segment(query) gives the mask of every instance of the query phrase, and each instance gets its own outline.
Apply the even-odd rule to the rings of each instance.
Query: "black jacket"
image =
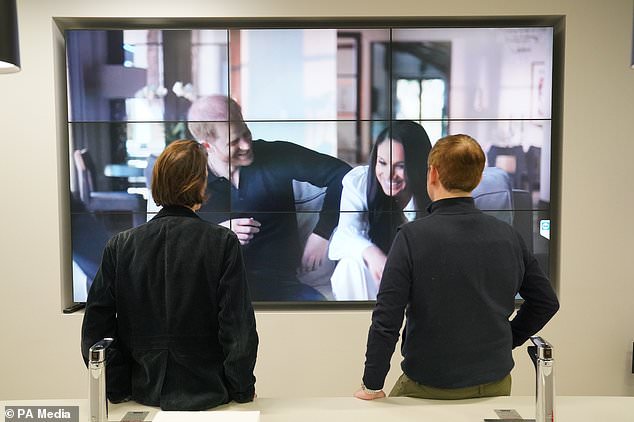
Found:
[[[115,341],[107,357],[107,388],[109,400],[116,402],[130,397],[139,403],[158,406],[165,410],[204,410],[230,401],[245,402],[253,399],[255,378],[253,372],[257,353],[258,339],[239,242],[230,230],[202,220],[193,211],[183,207],[165,207],[148,223],[114,236],[105,247],[101,266],[88,295],[82,330],[82,355],[87,360],[89,347],[103,337],[113,337]]]
[[[512,348],[521,344],[543,327],[560,307],[553,288],[519,234],[509,225],[476,209],[472,197],[438,200],[430,206],[430,215],[405,225],[397,235],[388,256],[374,310],[367,346],[364,383],[370,389],[382,388],[406,308],[407,320],[402,343],[402,370],[409,378],[423,385],[440,388],[462,388],[497,381],[508,375],[513,366]],[[511,321],[517,292],[525,300]]]

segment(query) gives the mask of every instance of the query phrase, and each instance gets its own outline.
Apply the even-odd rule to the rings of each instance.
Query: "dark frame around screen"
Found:
[[[543,262],[554,286],[558,288],[559,242],[558,238],[560,217],[559,205],[563,99],[563,59],[565,19],[561,16],[507,16],[503,17],[468,17],[434,18],[430,17],[402,18],[198,18],[84,18],[61,17],[54,18],[54,26],[56,62],[56,81],[58,112],[58,128],[60,176],[62,186],[71,186],[72,180],[71,171],[79,158],[75,148],[70,147],[74,137],[73,128],[90,125],[92,130],[104,121],[74,121],[69,114],[67,72],[66,31],[84,30],[179,29],[185,30],[204,29],[228,30],[336,29],[347,36],[354,36],[356,30],[388,30],[392,42],[392,30],[436,29],[515,28],[552,28],[552,82],[547,130],[550,142],[550,172],[549,201],[545,209],[539,205],[520,210],[536,214],[543,211],[550,223],[550,239],[547,243],[547,260]],[[87,217],[87,213],[77,211],[76,196],[67,189],[62,189],[60,196],[62,207],[61,217],[62,253],[62,289],[65,305],[75,302],[83,302],[73,295],[73,243],[72,227],[78,223],[77,216]],[[392,107],[392,89],[390,89],[388,115],[378,119],[367,116],[349,120],[329,117],[313,120],[302,118],[281,121],[276,118],[244,117],[248,124],[258,127],[265,133],[267,124],[274,129],[274,124],[285,125],[284,129],[292,133],[291,127],[299,123],[348,122],[358,133],[364,130],[372,135],[377,134],[373,122],[392,122],[400,119],[394,117]],[[367,309],[373,307],[374,301],[253,301],[257,309]],[[485,126],[499,120],[509,120],[509,126],[525,119],[461,116],[454,118],[450,117],[443,122],[461,121],[464,127]],[[360,144],[357,138],[357,156],[367,156],[370,146]],[[358,99],[361,86],[359,77],[356,89]],[[230,73],[233,65],[229,57],[228,62]],[[178,118],[171,123],[178,125],[182,120]],[[121,127],[132,123],[120,121]],[[146,217],[137,215],[138,223]],[[118,167],[112,166],[109,171],[117,171]],[[357,61],[362,54],[358,50]]]

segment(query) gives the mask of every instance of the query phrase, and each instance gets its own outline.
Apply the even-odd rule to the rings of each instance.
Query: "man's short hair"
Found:
[[[450,191],[456,191],[471,192],[480,182],[485,163],[485,155],[482,149],[476,140],[467,135],[461,134],[457,134],[444,137],[437,141],[428,156],[428,165],[433,166],[437,169],[440,181],[444,188]]]
[[[220,122],[231,122],[238,121],[242,123],[243,119],[240,105],[232,99],[223,95],[214,95],[200,98],[193,102],[188,112],[188,128],[196,140],[200,142],[213,140],[217,139],[216,124]]]
[[[192,140],[178,140],[169,144],[156,160],[152,173],[152,195],[156,204],[160,206],[171,206],[176,205],[190,207],[197,204],[201,204],[206,200],[205,195],[207,179],[207,154],[205,148],[197,142]]]

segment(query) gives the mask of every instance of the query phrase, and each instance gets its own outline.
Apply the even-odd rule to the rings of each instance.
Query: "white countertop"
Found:
[[[409,398],[389,398],[372,401],[364,401],[349,397],[297,398],[257,398],[253,403],[223,405],[212,411],[259,411],[261,422],[369,422],[402,421],[465,422],[482,421],[486,419],[498,419],[494,409],[515,409],[525,420],[534,418],[534,397],[524,396],[502,397],[449,401],[413,399]],[[634,397],[563,396],[555,399],[555,421],[560,422],[634,422]],[[79,406],[79,422],[88,421],[88,400],[13,400],[0,402],[0,411],[5,415],[5,406]],[[149,411],[146,421],[151,420],[160,409],[141,405],[134,402],[109,406],[109,421],[119,421],[129,411]]]

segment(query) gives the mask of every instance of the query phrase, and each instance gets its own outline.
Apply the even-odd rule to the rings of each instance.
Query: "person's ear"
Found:
[[[435,199],[435,193],[438,187],[437,182],[438,176],[437,171],[434,167],[430,165],[427,170],[427,178],[426,189],[429,197],[433,202]]]
[[[207,141],[201,141],[201,145],[208,151],[210,150],[211,146],[211,144]]]
[[[439,176],[437,169],[432,165],[429,166],[428,179],[431,184],[438,184]]]

